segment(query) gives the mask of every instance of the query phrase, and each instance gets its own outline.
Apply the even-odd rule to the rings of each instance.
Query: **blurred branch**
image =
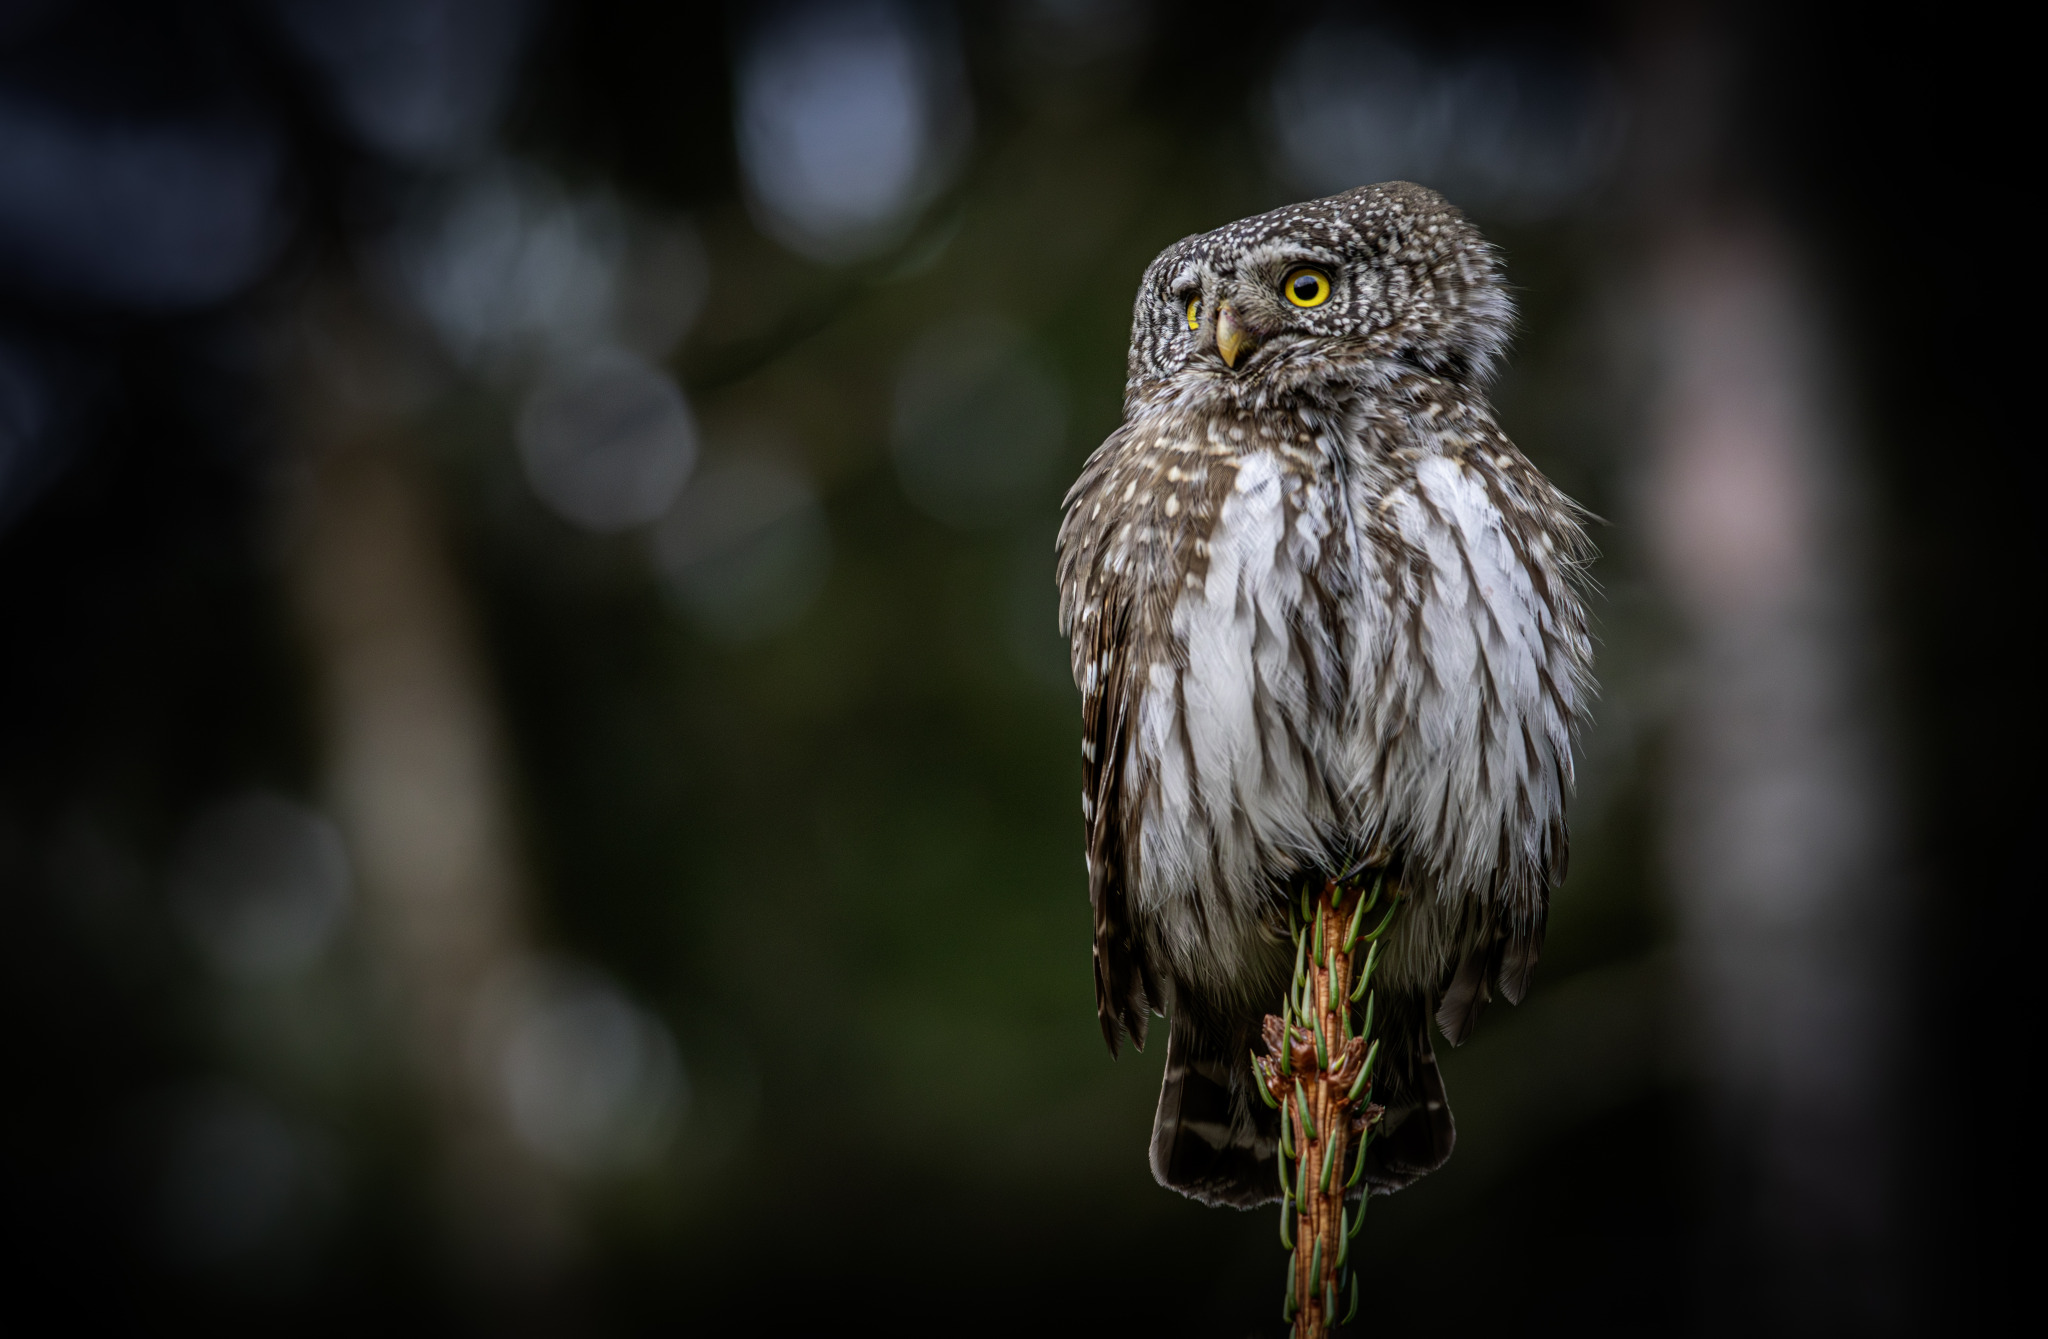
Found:
[[[818,295],[785,315],[773,328],[759,335],[720,346],[677,374],[692,399],[745,381],[796,351],[807,341],[833,325],[874,291],[920,270],[937,259],[958,232],[972,180],[964,180],[927,211],[924,220],[901,243],[872,260],[837,274]]]

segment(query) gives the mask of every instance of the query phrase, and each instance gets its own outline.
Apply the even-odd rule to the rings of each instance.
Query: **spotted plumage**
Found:
[[[1167,1068],[1150,1154],[1158,1179],[1203,1201],[1249,1205],[1274,1199],[1273,1121],[1250,1093],[1248,1060],[1262,1016],[1278,1006],[1292,964],[1284,899],[1304,882],[1362,867],[1379,871],[1405,895],[1379,970],[1388,1047],[1375,1092],[1389,1110],[1368,1159],[1367,1180],[1387,1192],[1442,1164],[1455,1135],[1428,1033],[1431,1015],[1453,1043],[1464,1039],[1493,988],[1519,1000],[1540,949],[1550,887],[1564,875],[1572,735],[1592,685],[1580,584],[1589,552],[1577,509],[1503,435],[1484,393],[1513,321],[1494,252],[1456,210],[1426,188],[1391,182],[1271,212],[1169,246],[1147,269],[1137,298],[1123,424],[1091,457],[1069,495],[1058,545],[1062,619],[1083,699],[1083,804],[1099,1018],[1113,1053],[1123,1033],[1142,1046],[1151,1011],[1171,1013]]]

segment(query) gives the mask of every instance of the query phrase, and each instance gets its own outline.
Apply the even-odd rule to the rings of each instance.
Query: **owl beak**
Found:
[[[1216,348],[1228,367],[1234,367],[1239,355],[1256,341],[1240,322],[1232,305],[1226,302],[1219,308],[1215,325]]]

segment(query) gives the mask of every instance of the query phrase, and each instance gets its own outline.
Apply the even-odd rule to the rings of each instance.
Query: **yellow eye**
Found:
[[[1291,304],[1301,308],[1311,308],[1322,304],[1330,296],[1331,286],[1326,275],[1316,269],[1304,267],[1292,271],[1283,282],[1283,290]]]
[[[1190,300],[1187,309],[1187,322],[1189,330],[1194,331],[1199,328],[1199,311],[1200,297]]]

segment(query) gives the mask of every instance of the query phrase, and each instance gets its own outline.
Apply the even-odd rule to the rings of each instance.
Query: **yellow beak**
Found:
[[[1240,323],[1232,306],[1226,302],[1220,307],[1216,319],[1216,343],[1218,351],[1227,365],[1233,368],[1240,353],[1254,342],[1251,336]]]

